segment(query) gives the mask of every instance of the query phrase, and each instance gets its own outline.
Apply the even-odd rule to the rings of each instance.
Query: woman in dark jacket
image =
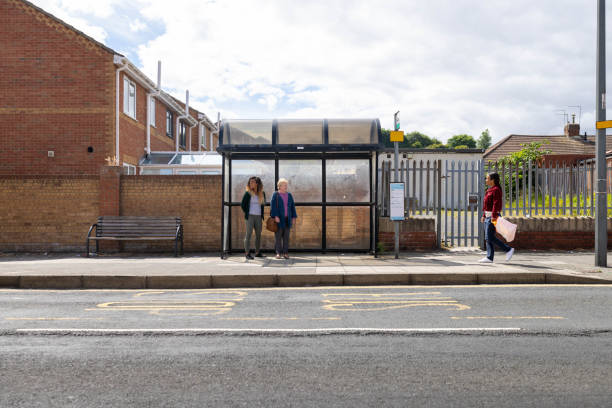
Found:
[[[260,249],[261,241],[262,223],[264,216],[265,194],[263,190],[263,185],[259,177],[251,177],[248,181],[245,193],[242,198],[241,207],[244,213],[246,222],[246,229],[244,241],[245,253],[246,259],[254,259],[251,253],[250,246],[250,242],[253,230],[255,230],[255,257],[263,257]]]
[[[270,205],[270,216],[275,218],[278,225],[278,229],[275,234],[275,241],[276,259],[283,257],[286,259],[290,258],[288,254],[290,230],[297,217],[294,200],[291,194],[287,192],[288,186],[288,181],[282,177],[277,183],[278,191],[273,194]]]
[[[514,253],[514,249],[509,246],[497,238],[495,224],[499,216],[502,206],[502,192],[500,184],[500,178],[498,173],[489,173],[486,178],[486,183],[489,187],[486,192],[483,201],[483,215],[481,220],[484,224],[487,256],[478,261],[482,263],[492,263],[494,259],[494,245],[496,245],[506,252],[506,261],[510,261]]]

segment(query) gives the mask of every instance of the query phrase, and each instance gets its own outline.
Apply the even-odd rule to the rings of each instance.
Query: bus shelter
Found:
[[[288,179],[289,191],[294,197],[298,218],[290,233],[290,250],[323,252],[327,251],[374,252],[376,245],[377,219],[376,209],[377,197],[377,153],[381,145],[381,127],[378,119],[279,119],[275,120],[225,120],[220,130],[218,151],[222,157],[222,247],[224,256],[231,252],[244,251],[245,220],[240,204],[249,178],[256,175],[262,179],[266,196],[265,218],[269,217],[269,202],[280,178]],[[274,250],[274,234],[266,230],[262,231],[262,250]]]

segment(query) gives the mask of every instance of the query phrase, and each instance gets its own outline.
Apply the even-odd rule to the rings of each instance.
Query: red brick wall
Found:
[[[437,240],[435,226],[435,220],[432,218],[409,218],[404,221],[400,222],[400,249],[405,250],[429,250],[437,248]],[[392,251],[395,247],[394,223],[387,218],[380,217],[379,220],[379,228],[378,241],[384,245],[385,250]]]
[[[547,249],[563,250],[590,249],[594,248],[594,231],[575,231],[570,233],[559,231],[541,232],[543,231],[518,231],[514,241],[508,244],[517,249],[538,249],[542,250]],[[612,231],[608,231],[608,248],[612,250]],[[498,237],[503,240],[501,236]]]
[[[97,220],[99,205],[99,178],[91,176],[46,176],[24,177],[0,176],[0,251],[9,252],[19,251],[26,252],[55,251],[83,251],[86,236],[89,228]]]
[[[114,110],[114,70],[112,54],[60,23],[18,0],[5,0],[0,3],[0,49],[3,53],[0,62],[0,173],[5,175],[46,174],[68,175],[75,174],[97,175],[104,159],[113,148]],[[55,158],[46,157],[49,150],[54,151]],[[86,151],[89,146],[94,148],[93,154]]]
[[[517,217],[504,217],[511,222],[517,225],[517,232],[515,238],[510,244],[512,247],[523,249],[557,249],[562,250],[585,249],[590,249],[594,248],[594,237],[595,223],[593,217],[531,217],[527,218]],[[612,219],[609,218],[607,223],[608,237],[608,248],[612,248]],[[504,239],[498,235],[502,240]]]
[[[184,239],[185,251],[219,251],[221,247],[221,176],[202,175],[202,176],[121,176],[120,215],[145,216],[181,216],[184,229]],[[146,243],[124,243],[124,249],[129,250],[140,251],[165,250],[170,251],[174,245],[169,241],[156,244]]]
[[[0,227],[0,252],[30,251],[34,252],[49,251],[71,251],[84,252],[87,232],[99,215],[134,215],[138,216],[175,215],[183,217],[185,251],[220,251],[221,176],[120,176],[120,167],[105,167],[99,177],[83,176],[40,176],[32,177],[0,176]],[[123,250],[142,252],[160,251],[170,252],[173,244],[169,241],[158,244],[146,241],[138,244],[122,243]],[[112,250],[117,247],[104,242],[103,249]]]
[[[151,151],[175,151],[175,143],[174,139],[170,138],[166,135],[166,113],[168,109],[167,107],[156,99],[156,120],[155,127],[151,127]]]

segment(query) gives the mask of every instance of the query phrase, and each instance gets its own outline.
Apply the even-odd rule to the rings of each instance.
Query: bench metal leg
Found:
[[[86,242],[86,257],[89,257],[89,239],[87,239]]]

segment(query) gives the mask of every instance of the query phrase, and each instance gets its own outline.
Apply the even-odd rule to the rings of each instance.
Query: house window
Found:
[[[156,101],[154,97],[150,98],[150,126],[156,127]]]
[[[134,165],[126,164],[128,163],[123,163],[123,174],[126,175],[136,175],[136,168]]]
[[[168,110],[166,113],[166,135],[171,138],[175,137],[174,136],[174,116],[172,112]]]
[[[181,147],[185,148],[186,146],[186,126],[183,122],[179,122],[179,143]]]
[[[124,98],[123,109],[124,113],[133,118],[136,119],[136,84],[127,78],[124,78]]]

